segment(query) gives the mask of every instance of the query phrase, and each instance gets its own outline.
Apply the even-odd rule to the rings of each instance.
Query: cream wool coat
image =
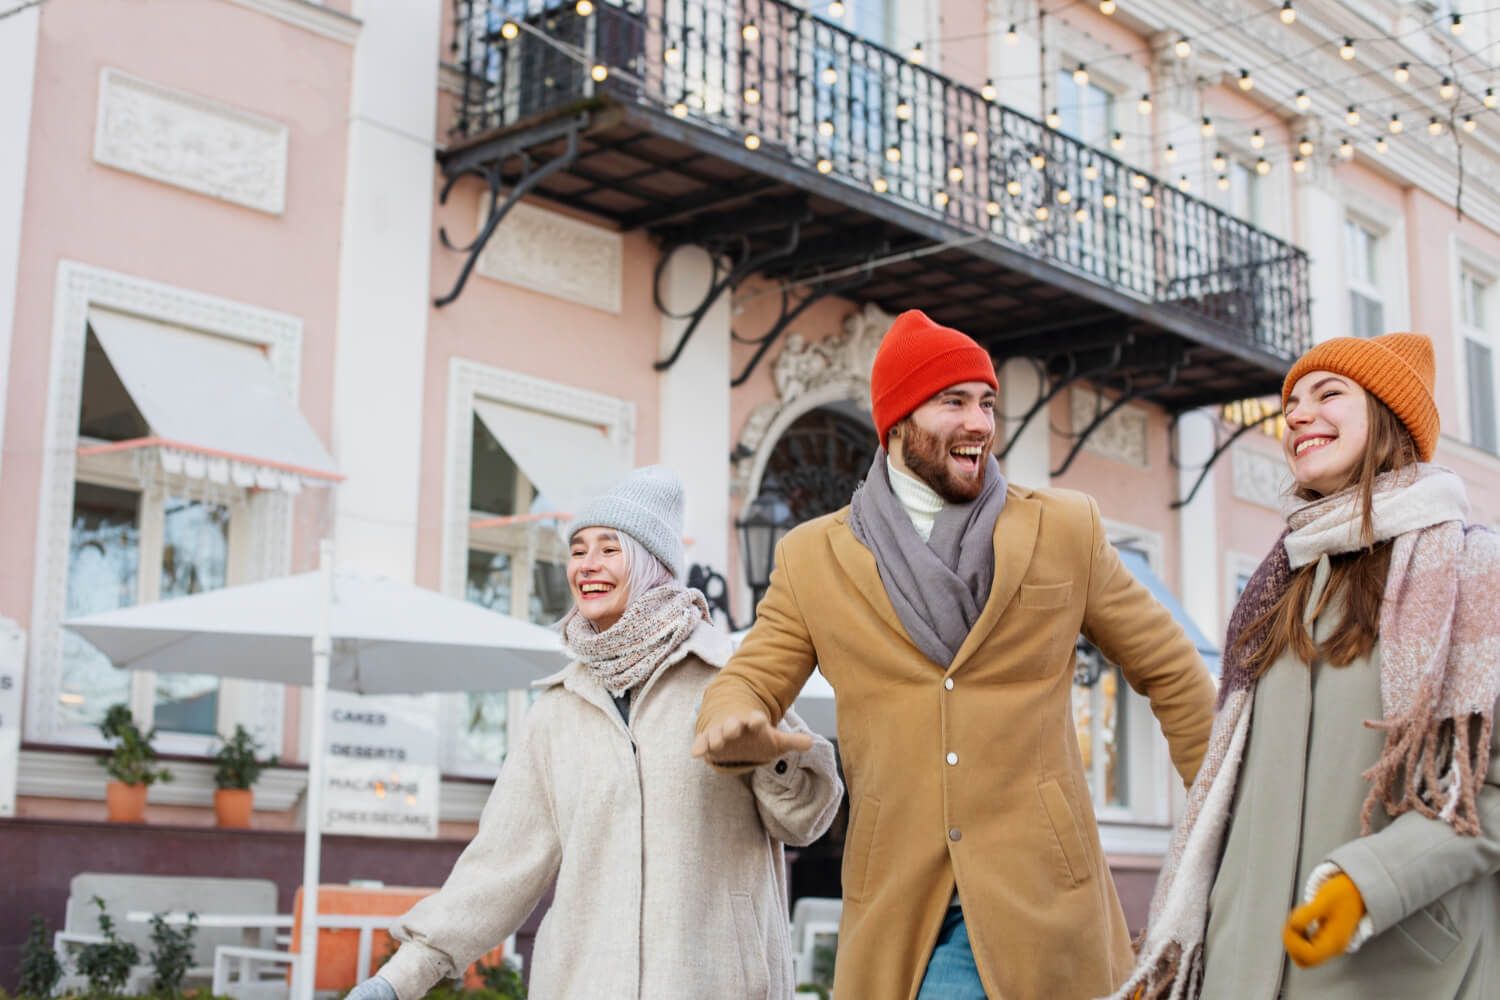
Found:
[[[1091,499],[1075,491],[1010,488],[994,529],[995,575],[988,602],[956,658],[946,670],[922,655],[907,635],[884,589],[873,555],[848,528],[848,508],[798,526],[784,538],[754,628],[704,697],[699,730],[732,714],[760,710],[777,717],[790,706],[816,663],[835,691],[840,744],[852,808],[842,872],[844,902],[835,983],[839,1000],[898,1000],[915,996],[956,886],[982,982],[991,1000],[1077,1000],[1109,993],[1125,979],[1134,963],[1127,928],[1098,836],[1072,713],[1074,642],[1081,630],[1120,668],[1131,687],[1149,698],[1183,782],[1191,782],[1202,760],[1213,719],[1213,680],[1181,627],[1120,562]]]
[[[703,691],[732,652],[728,637],[705,622],[634,696],[628,728],[606,690],[577,662],[538,684],[543,689],[485,807],[478,834],[460,857],[441,891],[412,908],[392,929],[403,947],[379,972],[404,1000],[417,1000],[442,977],[452,976],[516,931],[555,879],[555,897],[538,933],[529,983],[532,1000],[785,1000],[793,991],[783,844],[806,845],[828,829],[842,797],[831,744],[817,736],[811,749],[739,776],[714,772],[691,756],[696,711]],[[783,728],[808,730],[790,716]]]

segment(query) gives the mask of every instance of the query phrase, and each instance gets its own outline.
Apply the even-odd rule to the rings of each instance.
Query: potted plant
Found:
[[[220,738],[221,745],[214,757],[216,763],[214,807],[218,826],[228,828],[249,828],[253,807],[253,787],[264,768],[277,765],[278,758],[273,756],[265,760],[257,760],[256,753],[262,748],[242,725],[237,725],[232,738]]]
[[[138,823],[144,821],[147,788],[156,781],[167,782],[173,780],[170,771],[155,764],[157,755],[151,743],[156,734],[154,729],[144,735],[140,732],[128,707],[123,704],[114,704],[99,727],[102,735],[114,744],[111,754],[101,761],[111,779],[105,788],[109,820],[113,822]]]

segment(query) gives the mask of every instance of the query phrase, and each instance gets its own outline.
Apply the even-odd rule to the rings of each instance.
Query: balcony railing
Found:
[[[563,112],[626,102],[731,138],[755,153],[882,196],[894,205],[942,220],[958,239],[994,241],[1143,301],[1184,313],[1224,336],[1276,359],[1291,359],[1311,344],[1307,260],[1299,249],[1112,156],[995,101],[992,94],[964,86],[782,0],[660,0],[576,5],[572,0],[458,0],[454,56],[465,77],[454,126],[454,141],[464,143]]]

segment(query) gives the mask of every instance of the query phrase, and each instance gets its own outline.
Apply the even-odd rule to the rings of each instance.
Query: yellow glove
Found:
[[[1302,968],[1313,967],[1345,952],[1366,912],[1362,897],[1357,887],[1346,874],[1338,873],[1323,883],[1312,900],[1292,911],[1283,929],[1284,947],[1291,959]]]

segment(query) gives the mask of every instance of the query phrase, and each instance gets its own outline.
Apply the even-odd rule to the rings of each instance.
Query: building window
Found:
[[[1497,433],[1495,354],[1487,323],[1486,304],[1490,284],[1466,269],[1460,276],[1460,315],[1467,379],[1470,437],[1470,443],[1475,447],[1495,454],[1500,443],[1500,437]]]
[[[1233,158],[1228,165],[1227,175],[1229,182],[1225,206],[1228,211],[1247,222],[1259,226],[1261,222],[1262,206],[1262,179],[1253,166]]]
[[[1080,85],[1073,79],[1073,70],[1060,70],[1057,76],[1057,99],[1055,103],[1061,122],[1059,131],[1090,146],[1104,149],[1115,128],[1115,95],[1093,82]]]
[[[1367,226],[1351,219],[1345,222],[1345,269],[1349,292],[1351,335],[1366,338],[1377,336],[1384,332],[1384,303],[1381,288],[1381,269],[1379,265],[1380,235]]]

